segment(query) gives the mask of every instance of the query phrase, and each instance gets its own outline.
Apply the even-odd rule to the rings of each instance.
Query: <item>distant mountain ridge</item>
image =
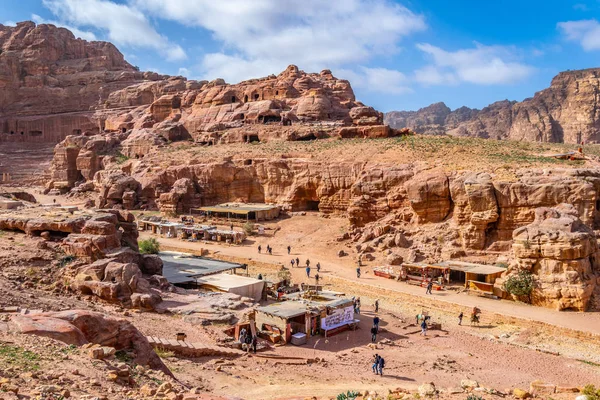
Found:
[[[487,138],[501,140],[518,140],[542,142],[573,143],[600,143],[600,67],[582,70],[561,72],[552,81],[550,87],[539,92],[532,97],[519,102],[506,100],[493,103],[481,110],[461,107],[453,111],[442,102],[433,104],[417,111],[393,111],[385,114],[384,122],[397,129],[407,127],[419,134],[447,135]]]

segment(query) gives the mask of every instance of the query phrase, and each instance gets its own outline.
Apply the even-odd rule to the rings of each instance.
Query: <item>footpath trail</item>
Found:
[[[315,266],[318,261],[322,265],[320,276],[325,279],[329,277],[350,283],[396,292],[405,295],[413,296],[417,299],[427,301],[431,300],[448,304],[451,311],[457,306],[463,307],[466,316],[475,305],[482,310],[484,315],[495,314],[543,323],[572,330],[600,336],[600,312],[561,312],[554,310],[510,301],[498,300],[449,291],[436,291],[431,295],[425,295],[425,288],[374,276],[371,267],[363,267],[361,278],[357,278],[355,265],[351,257],[337,258],[333,249],[324,242],[316,245],[303,243],[302,234],[296,226],[288,232],[285,227],[273,237],[252,237],[250,245],[234,246],[217,243],[188,242],[177,239],[164,238],[155,236],[164,247],[193,250],[206,249],[219,255],[246,259],[275,266],[284,265],[289,268],[291,259],[298,257],[301,263],[301,268],[290,268],[294,283],[314,283]],[[311,278],[306,278],[305,261],[308,257],[311,261]],[[273,255],[264,254],[267,243],[274,247]],[[292,252],[288,256],[285,243],[286,238],[292,246]],[[141,231],[141,238],[150,237],[149,233]],[[256,247],[262,244],[263,252],[259,254]],[[311,232],[304,232],[304,236],[310,236]]]

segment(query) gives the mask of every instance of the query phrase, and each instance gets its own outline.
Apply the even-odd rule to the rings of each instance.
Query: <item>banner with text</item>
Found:
[[[334,310],[332,314],[326,317],[321,319],[321,329],[328,330],[334,329],[341,326],[345,325],[354,320],[354,308],[351,306],[342,309],[338,309]]]

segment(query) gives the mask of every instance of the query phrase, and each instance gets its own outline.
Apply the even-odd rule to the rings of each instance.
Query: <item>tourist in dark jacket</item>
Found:
[[[371,329],[371,335],[372,335],[371,339],[372,343],[375,343],[376,341],[376,337],[378,332],[378,328],[374,325],[373,326]]]

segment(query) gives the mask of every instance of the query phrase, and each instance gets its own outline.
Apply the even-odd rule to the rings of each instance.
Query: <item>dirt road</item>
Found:
[[[509,301],[497,300],[448,291],[435,292],[431,295],[426,295],[424,288],[373,276],[372,267],[378,265],[376,261],[363,268],[360,280],[356,276],[355,258],[350,256],[339,258],[336,250],[343,249],[351,254],[351,250],[342,244],[332,242],[332,238],[344,231],[347,220],[340,218],[329,218],[325,220],[316,213],[310,213],[305,216],[296,216],[266,225],[276,233],[252,237],[242,247],[211,242],[202,242],[192,243],[176,239],[158,238],[161,243],[167,246],[193,250],[203,248],[220,255],[242,258],[263,263],[291,267],[290,259],[299,257],[302,268],[290,268],[295,283],[314,283],[314,279],[306,277],[305,262],[307,258],[311,261],[311,277],[316,273],[314,266],[320,261],[322,268],[320,276],[326,279],[330,277],[351,282],[412,296],[416,299],[433,300],[439,303],[464,307],[466,311],[477,305],[485,313],[495,313],[510,317],[543,323],[595,335],[600,335],[600,313],[559,312],[554,310]],[[266,245],[273,247],[273,255],[265,254]],[[259,255],[257,248],[260,243],[264,251]],[[287,245],[291,245],[291,254],[287,255]],[[147,232],[141,232],[141,238],[149,236]]]

